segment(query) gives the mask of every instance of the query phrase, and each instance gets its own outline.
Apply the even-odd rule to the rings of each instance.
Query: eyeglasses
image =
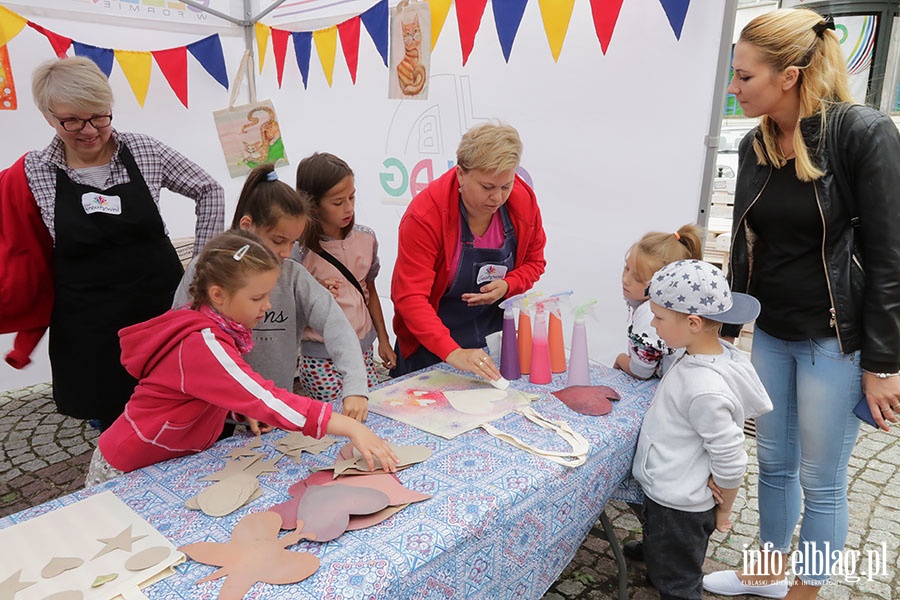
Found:
[[[99,130],[111,126],[112,114],[107,115],[96,115],[88,119],[81,119],[76,117],[61,119],[55,115],[53,115],[58,121],[64,130],[68,132],[77,132],[82,131],[89,122],[92,127]]]

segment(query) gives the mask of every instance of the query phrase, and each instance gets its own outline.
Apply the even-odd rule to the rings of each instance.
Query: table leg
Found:
[[[627,600],[627,567],[622,550],[613,528],[604,509],[601,513],[599,518],[604,530],[607,540],[614,555],[618,566],[618,600]]]

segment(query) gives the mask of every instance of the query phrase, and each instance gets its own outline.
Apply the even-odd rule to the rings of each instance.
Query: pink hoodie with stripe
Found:
[[[165,460],[202,451],[213,445],[222,431],[228,413],[234,412],[286,430],[300,431],[306,435],[321,438],[325,433],[332,409],[330,405],[280,389],[255,372],[243,359],[233,338],[209,318],[194,310],[176,309],[145,322],[122,329],[119,333],[122,350],[122,362],[128,372],[139,381],[121,416],[99,438],[99,449],[110,465],[122,471],[127,472]]]

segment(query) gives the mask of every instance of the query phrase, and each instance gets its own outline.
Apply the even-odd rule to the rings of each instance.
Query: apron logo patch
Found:
[[[107,214],[120,215],[122,211],[120,196],[107,195],[90,192],[82,195],[82,204],[86,214],[100,213]]]
[[[493,264],[480,266],[476,279],[476,284],[479,285],[496,280],[501,279],[505,276],[508,270],[506,266]]]

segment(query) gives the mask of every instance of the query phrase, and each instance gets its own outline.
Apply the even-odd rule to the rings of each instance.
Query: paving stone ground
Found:
[[[0,518],[81,488],[98,434],[84,422],[57,414],[52,399],[52,389],[47,383],[0,394]],[[823,600],[900,600],[900,448],[899,426],[890,433],[880,432],[865,426],[850,461],[850,530],[846,549],[861,551],[861,562],[854,572],[866,569],[866,552],[887,548],[887,567],[882,572],[851,583],[838,576],[818,594]],[[598,523],[585,539],[569,566],[545,595],[543,600],[603,600],[616,598],[617,573],[613,555]],[[729,535],[713,534],[704,571],[741,567],[744,548],[754,549],[757,530],[757,466],[754,440],[748,438],[746,447],[750,458],[749,472],[735,506],[734,529]],[[611,501],[606,510],[621,542],[640,538],[640,525],[626,505]],[[629,599],[647,600],[659,598],[657,592],[646,583],[643,563],[629,562]],[[704,599],[719,598],[705,593]]]

